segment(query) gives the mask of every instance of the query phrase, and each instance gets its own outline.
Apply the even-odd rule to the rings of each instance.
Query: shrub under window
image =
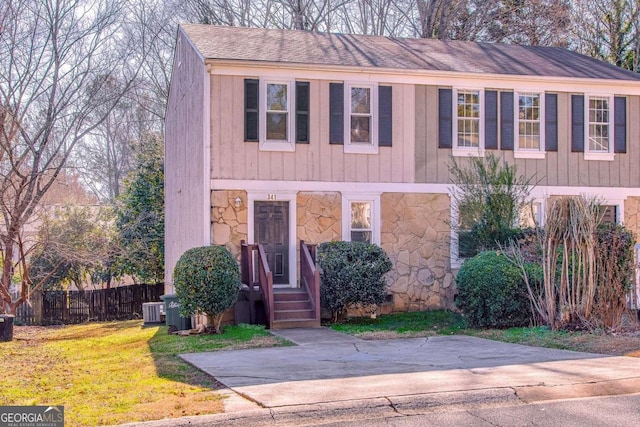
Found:
[[[320,268],[321,292],[321,302],[323,307],[331,311],[334,321],[345,314],[348,308],[383,303],[386,297],[386,282],[383,275],[389,271],[392,265],[386,253],[378,245],[360,242],[347,242],[337,241],[324,243],[318,245],[318,261]]]

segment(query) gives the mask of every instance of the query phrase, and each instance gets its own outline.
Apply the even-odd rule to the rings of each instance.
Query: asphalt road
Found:
[[[634,427],[640,425],[640,395],[634,395],[578,399],[500,407],[470,409],[466,410],[451,410],[428,414],[400,415],[381,419],[371,418],[366,418],[351,422],[323,423],[315,425],[350,427],[359,427],[364,426],[375,427],[446,426],[508,427],[527,426],[598,427],[612,426],[619,427]]]

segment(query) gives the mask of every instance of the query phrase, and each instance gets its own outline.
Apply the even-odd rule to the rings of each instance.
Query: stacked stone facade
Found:
[[[381,246],[388,254],[394,266],[388,276],[389,290],[393,296],[394,311],[409,311],[448,307],[452,307],[455,286],[450,267],[450,201],[447,195],[439,194],[385,193],[381,197]]]
[[[455,293],[455,285],[450,268],[449,254],[450,230],[450,201],[448,196],[443,194],[383,193],[381,197],[381,245],[388,255],[393,265],[391,272],[387,274],[388,289],[393,298],[393,311],[409,311],[448,307],[453,307],[453,297]],[[312,244],[342,239],[342,197],[340,192],[298,192],[296,199],[296,238]],[[248,222],[247,195],[245,191],[227,190],[216,190],[211,192],[212,236],[213,244],[225,245],[239,259],[240,241],[248,239]],[[239,207],[235,202],[238,197],[242,200]]]
[[[247,195],[245,191],[241,191],[213,190],[211,194],[212,241],[213,245],[225,245],[231,253],[239,259],[240,253],[240,245],[242,240],[247,241],[248,237],[248,211],[246,203],[247,199]],[[241,201],[240,206],[236,206],[236,198],[239,197]]]
[[[624,203],[624,223],[627,228],[633,232],[637,240],[640,239],[640,197],[628,197]]]
[[[337,192],[300,192],[297,196],[297,238],[311,244],[316,244],[341,239],[341,195]]]

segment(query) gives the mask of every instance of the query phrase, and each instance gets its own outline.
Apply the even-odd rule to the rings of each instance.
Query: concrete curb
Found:
[[[459,410],[494,407],[520,405],[524,404],[512,388],[500,388],[457,392],[424,394],[411,396],[392,396],[388,397],[323,403],[248,410],[229,413],[186,417],[145,422],[124,424],[119,427],[174,427],[221,425],[228,426],[290,426],[311,425],[319,423],[341,423],[361,420],[391,418]]]

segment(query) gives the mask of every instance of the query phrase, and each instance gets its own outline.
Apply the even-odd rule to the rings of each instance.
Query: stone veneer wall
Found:
[[[342,232],[341,227],[341,194],[337,192],[299,192],[297,195],[297,238],[311,244],[316,244],[336,240],[340,240]]]
[[[237,190],[230,191],[224,190],[212,190],[211,196],[212,243],[216,245],[225,245],[234,256],[239,259],[240,255],[240,244],[241,240],[247,241],[248,237],[248,218],[247,195],[245,191]],[[235,206],[235,198],[239,197],[243,200],[239,208]]]
[[[390,257],[394,267],[388,275],[389,290],[393,295],[394,311],[409,311],[439,308],[454,308],[453,298],[455,294],[455,281],[450,269],[450,202],[448,194],[383,193],[381,197],[381,245]]]
[[[624,223],[626,227],[634,233],[636,239],[639,240],[640,238],[640,197],[628,197],[624,203]]]

